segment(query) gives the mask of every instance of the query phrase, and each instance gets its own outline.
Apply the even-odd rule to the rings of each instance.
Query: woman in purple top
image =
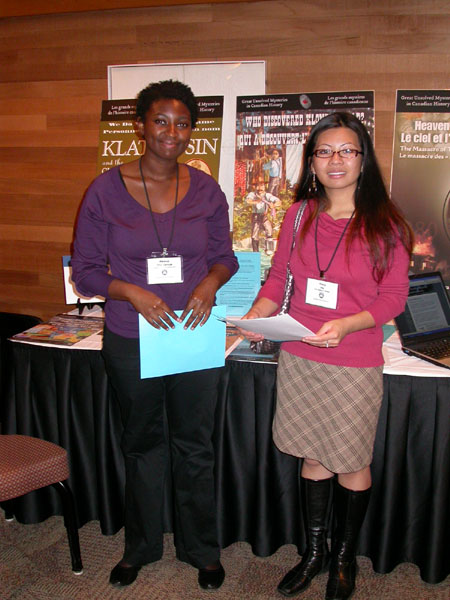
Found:
[[[125,459],[126,478],[125,501],[125,548],[123,558],[111,571],[110,584],[120,587],[131,584],[142,566],[161,558],[163,551],[163,493],[170,453],[175,503],[175,537],[178,558],[199,569],[198,584],[205,589],[216,589],[222,584],[225,574],[221,564],[217,535],[213,472],[214,460],[212,438],[219,368],[146,379],[139,379],[138,313],[157,329],[167,330],[174,327],[174,321],[183,322],[186,329],[203,325],[209,318],[217,290],[237,271],[237,262],[231,247],[227,201],[219,186],[209,175],[176,161],[186,149],[198,115],[198,108],[191,89],[182,83],[170,80],[151,84],[138,94],[136,111],[138,131],[146,141],[145,153],[140,159],[109,170],[98,177],[88,189],[78,219],[72,263],[74,280],[79,291],[86,295],[102,295],[106,298],[103,354],[108,375],[119,403],[124,429],[121,444]],[[164,426],[164,412],[167,412],[168,436]],[[175,310],[183,311],[177,318]]]
[[[315,333],[300,341],[283,343],[280,355],[277,379],[277,404],[273,427],[274,441],[280,450],[303,459],[301,475],[302,512],[306,535],[306,548],[300,563],[288,572],[277,587],[281,593],[290,596],[303,592],[318,573],[330,566],[326,600],[344,600],[353,593],[356,571],[356,542],[369,500],[371,483],[370,465],[382,393],[382,325],[403,311],[408,292],[408,271],[412,240],[411,230],[388,197],[375,156],[371,140],[363,124],[351,113],[329,114],[314,126],[305,148],[302,173],[295,202],[286,215],[270,274],[246,318],[267,317],[277,312],[282,300],[288,260],[294,276],[294,287],[289,313]],[[334,477],[335,481],[333,499],[336,522],[332,537],[331,561],[327,541],[327,525]],[[295,249],[291,254],[293,227],[300,200],[307,201]],[[247,334],[249,338],[258,341],[262,336]]]

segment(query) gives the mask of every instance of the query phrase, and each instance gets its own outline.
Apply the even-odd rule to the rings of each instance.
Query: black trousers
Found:
[[[214,482],[214,454],[212,439],[218,382],[220,369],[210,369],[155,378],[140,379],[138,340],[118,336],[105,328],[103,352],[107,372],[119,403],[124,429],[121,445],[125,460],[126,481],[125,498],[125,548],[123,560],[136,566],[159,560],[163,552],[163,498],[165,477],[172,476],[175,503],[174,510],[174,536],[178,558],[200,568],[219,560],[220,554],[217,538],[217,521]],[[167,473],[170,453],[171,473]],[[168,416],[166,428],[164,412]]]

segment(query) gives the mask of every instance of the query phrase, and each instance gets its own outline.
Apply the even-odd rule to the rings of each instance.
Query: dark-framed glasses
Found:
[[[328,148],[320,148],[313,151],[313,155],[317,158],[328,159],[332,158],[336,154],[338,154],[340,158],[345,159],[352,159],[356,158],[359,154],[363,154],[363,152],[358,150],[349,148],[345,148],[340,150],[332,150]]]

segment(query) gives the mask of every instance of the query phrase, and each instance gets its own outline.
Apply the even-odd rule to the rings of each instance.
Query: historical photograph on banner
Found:
[[[450,91],[422,90],[397,90],[397,96],[391,181],[391,195],[400,207],[413,228],[415,235],[415,245],[413,255],[412,270],[416,272],[440,270],[446,284],[450,285]]]
[[[374,131],[374,93],[370,91],[357,92],[334,92],[322,93],[252,96],[238,97],[237,101],[233,228],[233,244],[236,251],[261,252],[261,278],[270,266],[284,214],[294,199],[296,184],[299,178],[304,144],[313,125],[329,113],[344,110],[355,114],[367,127],[373,137]]]
[[[119,100],[106,100],[102,102],[97,169],[97,175],[113,167],[134,160],[143,154],[145,147],[145,141],[140,138],[136,132],[134,119],[136,103],[136,99],[123,99]],[[199,109],[199,116],[196,127],[192,132],[191,140],[186,151],[180,158],[180,162],[185,163],[204,171],[218,180],[220,159],[220,153],[222,134],[223,96],[203,96],[197,98]]]

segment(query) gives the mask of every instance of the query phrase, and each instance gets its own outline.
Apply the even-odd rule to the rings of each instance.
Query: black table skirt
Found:
[[[444,580],[450,570],[450,379],[400,376],[384,376],[385,390],[375,444],[373,466],[373,490],[368,512],[360,537],[358,553],[370,557],[376,572],[387,573],[404,561],[418,565],[422,579],[432,584]],[[100,352],[40,347],[9,342],[12,355],[12,371],[3,405],[4,433],[27,434],[58,443],[68,450],[71,470],[70,483],[75,495],[80,526],[91,520],[98,520],[103,534],[113,534],[122,527],[124,472],[120,446],[121,427],[119,413],[108,384]],[[217,496],[220,540],[223,548],[237,541],[247,541],[257,556],[268,556],[285,544],[296,544],[301,554],[304,548],[299,501],[299,460],[278,451],[272,442],[271,428],[275,399],[276,365],[227,361],[220,384],[215,435]],[[57,494],[49,487],[14,501],[14,511],[19,522],[35,523],[62,512]],[[164,519],[166,531],[172,531],[172,494],[168,477]]]

